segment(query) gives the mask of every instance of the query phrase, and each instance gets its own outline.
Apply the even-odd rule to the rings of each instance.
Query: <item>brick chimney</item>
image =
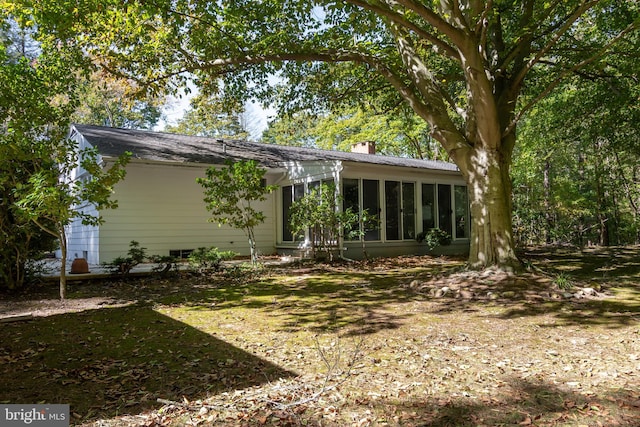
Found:
[[[352,144],[351,148],[351,152],[355,153],[372,154],[376,154],[375,143],[374,141],[364,141],[358,143]]]

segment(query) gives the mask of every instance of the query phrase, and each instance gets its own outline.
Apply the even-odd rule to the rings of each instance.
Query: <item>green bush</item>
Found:
[[[416,240],[420,243],[424,242],[428,246],[429,250],[431,250],[438,246],[446,246],[451,244],[452,239],[450,235],[446,232],[440,229],[433,228],[426,231],[422,231],[416,236]]]
[[[212,247],[208,248],[204,247],[200,247],[189,255],[188,260],[192,269],[200,273],[213,270],[214,271],[220,271],[221,267],[222,261],[231,259],[237,255],[234,251],[219,251],[217,247]]]
[[[111,268],[111,272],[126,275],[136,266],[144,261],[146,257],[146,248],[140,246],[139,242],[132,240],[129,245],[129,249],[125,257],[121,256],[117,257],[109,263],[102,264]]]
[[[129,274],[134,267],[146,261],[158,264],[159,265],[152,270],[155,272],[167,273],[176,262],[175,257],[169,256],[157,255],[147,256],[146,248],[140,246],[139,242],[132,240],[129,245],[129,249],[125,257],[119,256],[109,263],[105,263],[104,265],[111,268],[111,272],[114,273],[125,275]]]

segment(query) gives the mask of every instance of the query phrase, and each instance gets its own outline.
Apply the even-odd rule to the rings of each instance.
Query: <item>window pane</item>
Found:
[[[367,212],[370,216],[376,216],[379,220],[380,216],[379,180],[370,180],[362,179],[363,195],[362,210]],[[380,230],[379,221],[375,221],[375,224],[367,224],[365,227],[365,233],[364,240],[371,241],[380,240]]]
[[[343,204],[344,210],[350,208],[354,211],[359,211],[359,179],[343,179]]]
[[[455,200],[456,226],[456,238],[469,238],[469,220],[468,199],[467,186],[455,186],[454,195]]]
[[[360,212],[359,207],[359,179],[343,179],[343,211],[347,211],[349,208],[353,212],[358,213]],[[361,240],[357,233],[351,233],[356,230],[357,232],[359,225],[355,223],[351,229],[345,229],[345,239],[354,240]]]
[[[293,196],[293,200],[295,201],[300,199],[304,197],[305,193],[305,188],[304,184],[296,184],[294,185]],[[305,239],[305,235],[302,231],[301,234],[297,236],[293,236],[292,240],[299,241],[304,241]]]
[[[431,229],[435,228],[435,184],[422,184],[422,230],[426,232]]]
[[[385,190],[386,228],[386,240],[400,240],[400,211],[401,207],[400,202],[400,183],[397,181],[385,181]]]
[[[443,185],[439,184],[437,188],[438,188],[438,217],[439,223],[438,225],[440,229],[446,232],[450,235],[452,235],[452,219],[451,198],[451,185]]]
[[[294,189],[294,199],[292,200],[297,200],[301,199],[304,195],[304,184],[295,184]]]
[[[282,203],[283,221],[282,228],[283,232],[282,241],[293,241],[293,237],[292,232],[290,228],[289,222],[290,218],[290,209],[293,199],[293,186],[282,186]]]
[[[402,213],[403,235],[403,239],[413,239],[416,237],[415,228],[415,183],[402,183]]]
[[[317,199],[320,200],[321,194],[321,181],[317,180],[318,181],[312,181],[307,184],[307,195],[314,194]],[[308,237],[310,242],[312,242],[316,245],[318,245],[321,239],[321,229],[318,225],[318,227],[312,227],[307,230]],[[298,240],[304,240],[304,235],[299,235],[301,236],[296,236]]]

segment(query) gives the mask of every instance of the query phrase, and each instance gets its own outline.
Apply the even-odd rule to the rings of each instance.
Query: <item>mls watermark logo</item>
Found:
[[[52,427],[69,427],[70,406],[67,404],[53,404],[49,405],[41,404],[5,404],[0,406],[0,426],[4,427],[25,426]]]

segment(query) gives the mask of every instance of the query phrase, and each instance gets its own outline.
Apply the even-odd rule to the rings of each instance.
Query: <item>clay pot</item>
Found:
[[[75,258],[72,263],[71,268],[70,274],[84,274],[89,273],[89,269],[87,261],[85,258]]]

